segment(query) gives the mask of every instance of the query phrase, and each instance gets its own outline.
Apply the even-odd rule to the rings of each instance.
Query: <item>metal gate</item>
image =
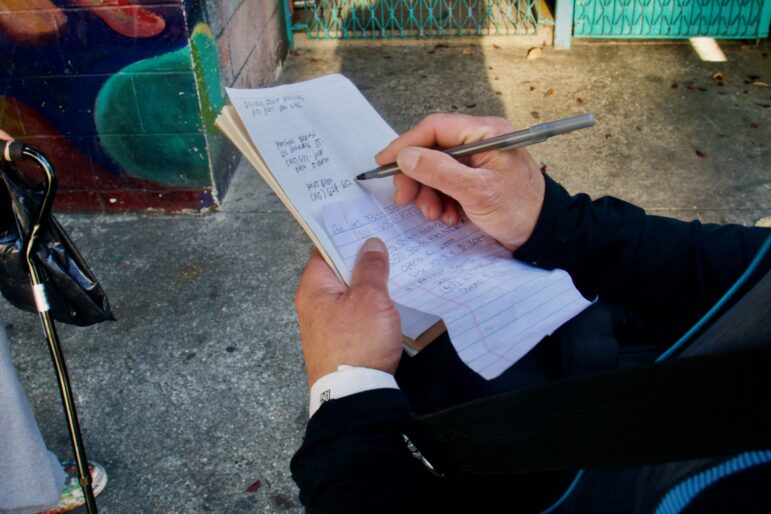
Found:
[[[373,38],[440,37],[490,35],[513,35],[536,34],[539,24],[543,24],[540,14],[540,0],[305,0],[304,5],[307,35],[311,39],[350,39]]]
[[[771,0],[574,0],[573,37],[598,38],[660,38],[673,39],[706,36],[720,38],[759,38],[768,36],[769,24],[771,20]]]

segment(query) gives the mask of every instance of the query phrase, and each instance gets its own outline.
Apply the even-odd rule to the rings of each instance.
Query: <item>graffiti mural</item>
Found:
[[[223,102],[216,42],[208,26],[202,21],[196,7],[179,0],[0,0],[0,56],[4,65],[0,70],[0,128],[47,153],[60,174],[60,194],[55,207],[66,210],[116,210],[158,208],[167,210],[206,209],[214,205],[212,171],[228,149],[212,123]]]

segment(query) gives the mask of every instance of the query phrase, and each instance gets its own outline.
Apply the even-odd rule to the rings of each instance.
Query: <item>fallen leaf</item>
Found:
[[[534,85],[533,87],[532,84],[529,89],[531,91],[535,90],[536,89]]]
[[[539,112],[535,111],[531,111],[530,113],[533,118],[537,120],[541,118],[541,116]]]
[[[466,108],[471,109],[475,108],[477,104],[475,103],[468,103],[470,104],[466,104]]]
[[[554,90],[551,88],[544,93],[545,98],[546,97],[551,96],[554,94]]]
[[[695,154],[699,157],[701,158],[705,158],[707,157],[706,154],[699,150],[695,150]]]
[[[770,107],[771,105],[771,104],[765,104],[757,103],[757,105],[761,107],[766,109]]]
[[[527,60],[533,60],[538,58],[542,56],[543,50],[540,48],[536,47],[528,50],[527,56]]]
[[[750,127],[753,128],[757,128],[760,126],[756,123],[750,123]]]
[[[769,83],[766,82],[761,80],[757,80],[753,82],[752,81],[752,85],[760,87],[769,87]]]
[[[723,72],[719,71],[717,71],[712,75],[712,79],[718,81],[724,81],[726,77],[726,76]]]
[[[576,101],[580,104],[584,103],[583,102],[583,99],[580,97],[576,97]]]
[[[437,49],[445,49],[450,47],[448,45],[441,43],[439,43],[434,46],[435,51]]]
[[[260,480],[257,480],[246,489],[245,492],[252,493],[256,492],[259,488],[260,488],[261,484]]]
[[[497,91],[496,89],[495,94],[498,95],[502,95],[502,92],[501,91]]]
[[[496,49],[501,49],[501,46],[497,45],[498,44],[493,44],[493,48]]]
[[[543,173],[545,173],[547,169],[547,164],[543,163],[540,168],[540,171]]]
[[[673,82],[670,87],[672,88],[670,89],[676,89],[678,88],[678,84]]]

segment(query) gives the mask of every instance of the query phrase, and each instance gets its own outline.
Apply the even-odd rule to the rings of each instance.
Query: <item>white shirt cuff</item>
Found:
[[[310,394],[309,416],[313,416],[322,404],[327,401],[344,397],[368,390],[388,388],[399,389],[393,375],[383,371],[369,368],[339,365],[337,371],[326,375],[317,380],[311,387]]]

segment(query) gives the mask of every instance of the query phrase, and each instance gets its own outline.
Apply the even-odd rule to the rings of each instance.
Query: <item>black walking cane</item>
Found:
[[[40,195],[19,198],[12,195],[20,189],[12,187],[24,183],[19,176],[13,177],[17,182],[11,182],[4,176],[20,232],[24,227],[29,230],[27,234],[21,234],[21,251],[32,288],[34,304],[42,322],[56,373],[60,392],[79,475],[79,479],[89,514],[98,513],[92,487],[92,482],[68,374],[63,354],[51,313],[50,292],[51,286],[47,285],[46,275],[56,279],[53,273],[41,269],[38,252],[42,234],[46,233],[47,239],[56,241],[60,247],[66,246],[65,250],[74,251],[75,261],[85,266],[77,252],[50,213],[57,185],[55,171],[44,155],[40,152],[20,142],[12,141],[4,143],[3,152],[4,161],[11,162],[30,158],[41,167],[45,175],[42,201],[36,202]],[[77,316],[72,304],[68,302],[65,316]],[[25,210],[30,216],[25,223],[19,222],[20,210]],[[104,297],[102,307],[106,308],[106,319],[113,319]],[[57,303],[61,303],[61,291],[55,291]],[[73,256],[68,254],[65,259],[66,263],[72,261]],[[85,277],[93,278],[86,266]],[[6,175],[16,169],[5,168]],[[62,236],[67,244],[61,245]],[[84,324],[85,320],[81,319],[79,324]],[[3,290],[4,296],[9,291]],[[35,211],[35,203],[39,203]]]

